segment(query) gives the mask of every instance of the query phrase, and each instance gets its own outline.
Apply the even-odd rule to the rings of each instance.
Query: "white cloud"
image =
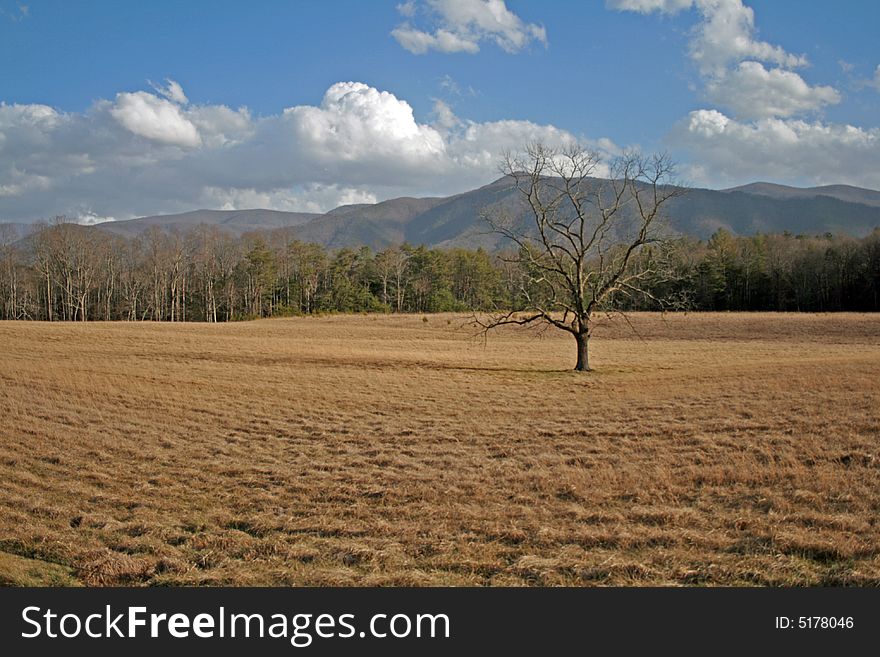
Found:
[[[101,216],[88,209],[83,209],[72,213],[76,218],[78,223],[86,225],[93,225],[117,220],[113,217]]]
[[[180,84],[174,80],[166,79],[166,86],[163,86],[150,83],[153,88],[163,97],[177,104],[184,105],[188,104],[188,99],[184,93]]]
[[[533,23],[527,23],[508,9],[504,0],[427,0],[433,25],[427,29],[419,29],[407,21],[396,27],[391,34],[404,48],[415,54],[423,54],[431,50],[446,53],[464,52],[472,54],[479,51],[481,41],[491,41],[509,53],[518,52],[535,40],[547,46],[546,30],[543,26]],[[409,2],[398,6],[398,10],[408,19],[416,15],[415,3]]]
[[[189,148],[198,147],[202,142],[196,126],[186,118],[177,104],[146,92],[137,92],[131,93],[123,92],[116,95],[116,104],[110,109],[110,113],[121,125],[134,134],[165,144]]]
[[[166,80],[166,86],[152,85],[157,94],[145,92],[123,93],[117,94],[115,103],[110,106],[101,102],[98,107],[105,107],[117,123],[132,133],[161,144],[190,149],[204,145],[219,146],[238,143],[253,133],[253,123],[249,112],[245,107],[235,110],[223,105],[191,105],[180,84],[173,80]]]
[[[186,113],[186,117],[197,129],[201,138],[209,146],[222,146],[240,143],[252,135],[254,128],[253,121],[247,108],[241,108],[233,110],[223,105],[193,106]]]
[[[4,184],[0,184],[0,198],[5,197],[16,197],[31,192],[43,192],[50,188],[50,178],[40,175],[30,175],[13,168],[5,175],[6,180]]]
[[[740,0],[608,0],[608,5],[614,9],[644,13],[658,12],[670,14],[695,7],[701,18],[692,32],[689,54],[706,84],[706,98],[731,111],[738,118],[752,119],[789,116],[817,110],[840,101],[840,94],[831,86],[811,86],[798,74],[788,69],[808,64],[805,56],[791,54],[781,47],[757,39],[754,12]],[[763,63],[772,64],[773,68],[767,69]]]
[[[708,98],[715,103],[730,108],[739,118],[754,119],[768,117],[786,117],[818,109],[824,106],[840,102],[840,94],[831,86],[810,86],[796,73],[779,68],[767,70],[760,62],[746,61],[740,63],[732,72],[708,80],[706,89]]]
[[[408,1],[398,4],[396,7],[399,13],[404,16],[408,18],[412,18],[416,12],[416,6],[414,0],[406,0]]]
[[[805,120],[801,118],[841,101],[841,94],[831,86],[811,85],[791,69],[808,64],[804,56],[790,53],[781,47],[758,39],[753,10],[740,0],[607,0],[611,8],[644,13],[659,12],[670,14],[693,8],[699,13],[699,20],[691,35],[689,54],[705,83],[705,97],[722,109],[700,109],[692,112],[674,128],[670,136],[670,144],[685,150],[690,156],[689,173],[693,183],[710,185],[737,184],[763,179],[799,184],[845,183],[880,188],[880,129],[828,123],[815,119]]]
[[[38,104],[8,104],[0,101],[0,129],[7,128],[13,126],[37,128],[41,130],[52,129],[58,122],[60,117],[59,113],[49,106]]]
[[[546,44],[546,31],[542,26],[525,22],[507,8],[504,0],[431,0],[433,4],[449,24],[464,30],[472,30],[483,37],[493,40],[506,51],[513,52],[520,50],[533,40]]]
[[[435,105],[434,124],[419,122],[407,101],[359,82],[341,82],[330,87],[319,105],[298,105],[271,116],[253,117],[246,108],[177,103],[150,92],[119,93],[114,100],[100,100],[84,113],[64,113],[44,105],[0,105],[0,221],[41,219],[63,214],[90,221],[201,209],[258,207],[296,211],[324,211],[341,204],[367,202],[400,196],[453,194],[497,179],[500,154],[533,139],[559,144],[575,139],[569,132],[550,126],[515,120],[478,123],[457,117],[447,105]]]
[[[570,132],[550,125],[540,125],[529,121],[511,120],[496,121],[481,123],[470,121],[464,122],[461,129],[449,137],[448,150],[452,159],[464,171],[491,171],[497,173],[497,167],[501,153],[520,150],[526,143],[541,142],[549,146],[563,146],[573,143],[576,139]]]
[[[645,14],[657,11],[664,13],[671,14],[690,8],[694,4],[694,0],[607,0],[606,4],[611,8],[621,11],[632,11]]]
[[[404,166],[424,164],[444,155],[445,145],[442,137],[433,127],[416,123],[411,106],[388,92],[380,91],[360,82],[341,82],[331,86],[326,92],[320,107],[300,106],[284,110],[284,116],[290,123],[302,148],[318,161],[332,162],[347,161],[362,163],[377,159],[394,159]]]
[[[435,122],[436,126],[442,130],[451,130],[459,126],[462,122],[455,114],[449,104],[439,99],[435,99],[433,108],[433,112],[436,118]]]
[[[200,198],[200,207],[207,207],[225,210],[233,210],[243,208],[259,208],[298,212],[323,212],[330,208],[343,205],[378,202],[376,196],[365,190],[334,185],[308,184],[295,189],[284,190],[259,191],[252,188],[227,188],[205,187]]]
[[[426,54],[430,49],[446,54],[461,52],[472,54],[479,52],[478,39],[474,38],[469,35],[461,35],[442,28],[437,30],[433,34],[416,29],[408,25],[403,25],[395,28],[391,33],[401,46],[414,54]]]
[[[749,59],[772,63],[788,68],[802,66],[807,63],[805,56],[790,54],[781,47],[755,39],[754,11],[739,0],[697,0],[696,4],[703,18],[698,35],[691,45],[691,55],[704,73],[718,73],[731,62]]]
[[[690,150],[699,166],[690,171],[695,183],[736,184],[762,179],[791,181],[809,184],[829,184],[842,182],[880,189],[880,128],[866,129],[850,125],[775,118],[767,118],[752,122],[740,122],[714,110],[698,110],[693,112],[673,130],[676,141]]]
[[[438,79],[438,86],[440,94],[447,99],[457,99],[463,97],[476,97],[480,95],[478,91],[473,86],[469,85],[462,87],[450,74],[445,74]]]
[[[659,12],[671,14],[694,6],[702,16],[690,45],[690,55],[704,75],[720,75],[730,63],[748,59],[771,63],[788,68],[802,66],[807,63],[805,56],[788,53],[781,47],[755,39],[754,11],[740,0],[607,0],[607,5],[613,9],[643,13]]]

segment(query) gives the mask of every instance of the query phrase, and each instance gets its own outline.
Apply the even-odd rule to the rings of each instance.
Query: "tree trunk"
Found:
[[[46,279],[47,301],[47,321],[53,321],[52,302],[51,279],[47,269]]]
[[[591,371],[589,364],[588,346],[589,336],[587,333],[574,333],[577,346],[577,362],[575,367],[575,371]]]

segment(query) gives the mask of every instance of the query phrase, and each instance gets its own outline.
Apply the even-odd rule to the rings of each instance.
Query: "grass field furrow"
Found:
[[[880,585],[880,318],[868,315],[638,314],[631,317],[639,338],[620,320],[598,327],[592,344],[595,373],[570,373],[574,348],[569,336],[510,329],[478,340],[458,316],[335,316],[214,325],[0,323],[0,583],[359,585],[653,585]]]

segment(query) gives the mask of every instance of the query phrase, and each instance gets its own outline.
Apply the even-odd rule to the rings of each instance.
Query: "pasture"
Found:
[[[574,374],[574,340],[567,335],[510,328],[491,334],[485,343],[455,315],[335,316],[221,324],[0,322],[0,584],[177,585],[880,585],[880,316],[850,314],[637,314],[599,326],[591,343],[593,373]]]

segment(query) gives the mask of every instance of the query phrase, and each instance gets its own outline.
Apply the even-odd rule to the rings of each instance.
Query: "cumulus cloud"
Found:
[[[572,143],[576,138],[570,133],[554,126],[540,125],[529,121],[509,120],[481,123],[467,122],[462,130],[449,139],[449,148],[452,159],[467,170],[483,171],[496,170],[500,155],[506,151],[515,151],[527,143],[540,141],[551,146],[562,146]]]
[[[766,118],[751,122],[737,121],[716,110],[695,110],[676,126],[674,133],[677,142],[688,147],[698,165],[689,172],[697,183],[738,184],[759,179],[784,180],[800,180],[810,184],[832,184],[844,180],[851,184],[880,189],[880,128],[866,129],[850,125],[775,118]]]
[[[696,4],[702,16],[702,20],[697,36],[691,44],[691,55],[704,73],[718,73],[731,62],[749,59],[776,64],[788,68],[802,66],[808,63],[805,56],[788,53],[783,48],[755,38],[754,11],[739,0],[697,0]]]
[[[608,6],[613,9],[643,13],[659,12],[671,14],[687,9],[696,8],[701,17],[690,45],[690,55],[704,74],[720,74],[729,63],[749,59],[776,64],[788,68],[806,65],[806,56],[788,53],[781,47],[757,39],[753,10],[740,0],[607,0]]]
[[[806,56],[789,53],[780,46],[757,39],[754,12],[740,0],[608,0],[608,5],[614,9],[644,13],[658,12],[672,14],[694,7],[701,18],[693,31],[689,46],[689,54],[705,82],[707,99],[733,112],[737,118],[785,117],[822,108],[840,102],[840,94],[830,86],[810,86],[801,76],[790,69],[807,65]],[[764,64],[774,66],[770,70]]]
[[[18,126],[24,129],[36,129],[40,131],[51,129],[58,123],[60,116],[58,112],[49,106],[37,104],[8,104],[0,101],[0,129]]]
[[[694,8],[700,18],[692,32],[688,53],[705,83],[705,95],[718,109],[696,109],[675,126],[670,135],[670,142],[690,155],[689,174],[694,183],[711,185],[744,183],[762,178],[793,183],[825,184],[843,181],[875,188],[880,187],[880,157],[878,150],[879,129],[824,122],[808,115],[841,101],[841,94],[831,86],[811,85],[792,69],[808,64],[805,56],[790,53],[780,46],[758,39],[753,10],[740,0],[607,0],[608,7],[626,11],[672,14]]]
[[[739,117],[749,119],[768,117],[786,117],[802,113],[840,102],[841,96],[832,86],[810,86],[796,73],[778,68],[768,70],[760,62],[744,61],[728,74],[707,81],[707,97],[715,103],[729,108]]]
[[[66,214],[90,222],[113,217],[118,219],[201,208],[239,208],[260,207],[292,211],[325,211],[341,204],[372,202],[397,196],[452,194],[498,178],[497,165],[501,153],[534,139],[560,145],[575,138],[557,127],[512,119],[479,123],[456,117],[449,105],[436,105],[432,123],[417,121],[410,104],[391,93],[355,81],[332,84],[318,105],[298,105],[271,116],[253,117],[247,109],[187,102],[182,88],[177,90],[168,84],[157,91],[122,92],[112,100],[100,100],[84,113],[66,113],[44,105],[0,105],[0,221],[31,220]]]
[[[146,92],[131,93],[123,92],[116,95],[116,104],[110,109],[110,113],[118,123],[134,134],[161,143],[188,148],[198,147],[201,143],[201,138],[195,125],[187,119],[176,103]]]
[[[430,27],[423,29],[416,27],[408,20],[396,27],[391,33],[401,46],[415,54],[423,54],[431,50],[446,53],[464,52],[472,54],[479,52],[481,40],[493,42],[507,52],[516,53],[535,40],[547,46],[546,30],[543,26],[533,23],[527,23],[508,9],[504,0],[427,0]],[[412,19],[417,14],[417,7],[413,1],[398,5],[398,10],[406,19]]]
[[[380,91],[360,82],[341,82],[329,87],[319,107],[301,106],[285,110],[284,115],[290,122],[302,147],[318,161],[356,161],[360,163],[374,159],[396,158],[404,165],[416,164],[443,155],[445,144],[439,133],[433,127],[416,123],[410,104],[385,91]]]

